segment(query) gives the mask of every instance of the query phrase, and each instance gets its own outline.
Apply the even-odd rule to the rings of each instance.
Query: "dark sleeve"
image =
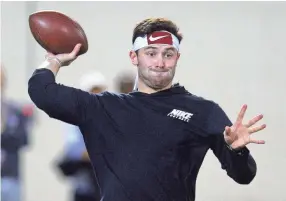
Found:
[[[222,165],[222,169],[226,170],[227,174],[239,184],[248,184],[254,179],[257,170],[255,161],[251,155],[250,155],[249,151],[246,147],[242,148],[239,152],[231,150],[227,145],[224,139],[223,133],[226,126],[231,126],[232,124],[230,120],[220,106],[216,104],[214,104],[208,120],[208,124],[207,128],[210,135],[210,147],[215,155],[218,159]]]
[[[51,117],[62,121],[71,124],[78,126],[82,124],[91,117],[92,112],[98,107],[98,98],[97,96],[81,90],[56,83],[54,75],[49,69],[37,69],[29,80],[28,85],[28,92],[31,99],[37,107],[43,111]]]

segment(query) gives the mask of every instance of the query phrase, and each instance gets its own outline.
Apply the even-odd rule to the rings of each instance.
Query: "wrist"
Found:
[[[52,58],[48,58],[36,69],[48,69],[52,71],[55,77],[56,77],[57,74],[61,66],[59,62],[56,60]]]
[[[247,148],[245,147],[240,147],[235,149],[230,146],[232,145],[229,145],[226,141],[225,143],[226,147],[232,152],[238,155],[242,156],[246,154],[247,152]]]
[[[37,67],[37,69],[48,68],[48,69],[52,68],[55,69],[59,69],[61,66],[61,64],[57,61],[54,59],[46,59],[42,64]]]
[[[62,62],[56,57],[47,57],[46,60],[47,61],[53,65],[54,66],[60,68],[62,66]]]

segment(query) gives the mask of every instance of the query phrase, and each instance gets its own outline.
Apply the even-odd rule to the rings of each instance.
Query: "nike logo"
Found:
[[[193,115],[192,113],[187,112],[175,109],[174,109],[168,114],[167,115],[167,116],[177,119],[187,122],[189,122],[189,121]]]
[[[162,38],[168,37],[169,35],[160,36],[156,37],[153,37],[152,34],[149,38],[149,40],[153,42],[154,41],[158,40]]]

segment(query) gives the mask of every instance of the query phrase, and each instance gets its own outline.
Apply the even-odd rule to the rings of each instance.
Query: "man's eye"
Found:
[[[147,55],[152,57],[156,55],[155,54],[154,52],[148,52]]]
[[[167,53],[166,52],[165,57],[169,58],[174,56],[174,53],[169,53],[171,52]]]

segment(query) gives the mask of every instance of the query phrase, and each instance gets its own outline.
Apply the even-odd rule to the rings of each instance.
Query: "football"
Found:
[[[80,50],[77,56],[81,55],[87,52],[88,48],[88,41],[85,33],[82,27],[74,20],[68,16],[60,12],[54,11],[38,11],[40,12],[32,13],[29,17],[29,24],[30,30],[35,40],[46,50],[54,54],[69,53],[73,50],[76,44],[81,43],[82,45]]]

